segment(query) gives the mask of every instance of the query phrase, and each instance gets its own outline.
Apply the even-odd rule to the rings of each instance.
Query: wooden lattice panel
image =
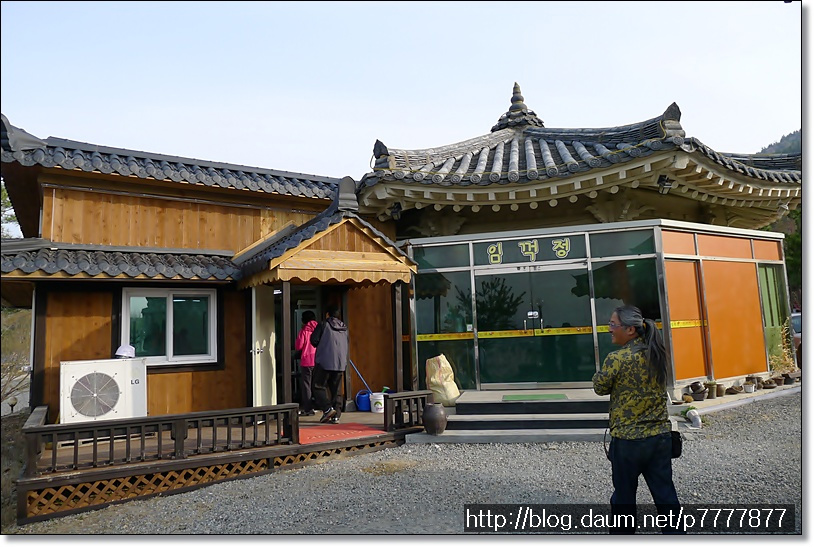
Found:
[[[113,502],[133,499],[212,483],[235,477],[255,474],[275,469],[306,464],[319,460],[344,456],[363,451],[369,451],[398,446],[396,439],[360,445],[325,449],[296,454],[251,460],[129,476],[30,490],[26,494],[26,521],[35,517],[58,516],[61,512],[91,508],[95,509]]]
[[[258,473],[268,469],[268,458],[228,463],[201,467],[116,478],[28,491],[26,516],[31,517],[63,511],[103,505],[111,502],[135,498],[211,483],[238,476]]]

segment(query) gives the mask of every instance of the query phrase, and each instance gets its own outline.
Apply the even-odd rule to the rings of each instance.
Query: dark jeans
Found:
[[[336,417],[340,416],[342,409],[342,396],[339,390],[344,375],[344,371],[327,371],[317,364],[314,368],[313,383],[312,387],[317,408],[323,412],[332,407],[337,411]]]
[[[642,439],[629,440],[612,438],[609,449],[608,457],[612,465],[612,477],[614,492],[611,498],[611,510],[613,515],[631,515],[635,520],[636,514],[636,497],[639,476],[643,474],[659,514],[664,514],[671,509],[677,512],[680,506],[672,478],[671,450],[672,442],[670,433],[665,433]],[[610,534],[635,534],[635,527],[616,527],[609,530]],[[666,528],[661,531],[666,534],[684,532]]]
[[[314,410],[314,405],[312,401],[312,382],[314,367],[304,367],[300,366],[300,382],[301,404],[301,410],[308,412]]]

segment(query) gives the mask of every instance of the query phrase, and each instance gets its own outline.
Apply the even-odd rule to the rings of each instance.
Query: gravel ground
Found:
[[[375,453],[352,456],[307,467],[209,486],[192,492],[130,502],[95,511],[12,528],[10,534],[276,534],[463,534],[465,522],[464,504],[606,504],[612,492],[610,468],[601,443],[530,443],[524,444],[409,444]],[[708,414],[703,429],[685,439],[683,457],[673,461],[674,480],[682,504],[795,504],[796,513],[795,533],[801,533],[802,481],[802,393],[798,392]],[[639,503],[653,503],[643,478],[639,490]]]

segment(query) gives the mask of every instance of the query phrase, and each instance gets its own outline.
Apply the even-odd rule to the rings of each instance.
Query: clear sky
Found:
[[[513,83],[519,83],[527,105],[550,127],[606,127],[639,122],[659,115],[674,101],[680,106],[685,132],[720,152],[753,153],[802,127],[802,20],[809,3],[774,1],[736,2],[214,2],[2,2],[2,78],[1,107],[11,124],[42,138],[53,136],[101,145],[295,172],[359,179],[370,170],[373,145],[378,138],[391,148],[426,148],[450,144],[486,134],[510,105]]]

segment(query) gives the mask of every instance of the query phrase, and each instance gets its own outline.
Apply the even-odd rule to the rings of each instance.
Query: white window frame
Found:
[[[166,355],[145,357],[147,366],[173,366],[189,364],[217,363],[218,350],[217,345],[217,291],[213,289],[192,289],[124,288],[122,292],[121,344],[129,344],[130,336],[130,298],[135,297],[163,297],[167,299],[167,307],[166,338],[165,343]],[[204,354],[173,356],[173,307],[172,302],[174,297],[196,297],[208,297],[209,331],[209,352]]]

